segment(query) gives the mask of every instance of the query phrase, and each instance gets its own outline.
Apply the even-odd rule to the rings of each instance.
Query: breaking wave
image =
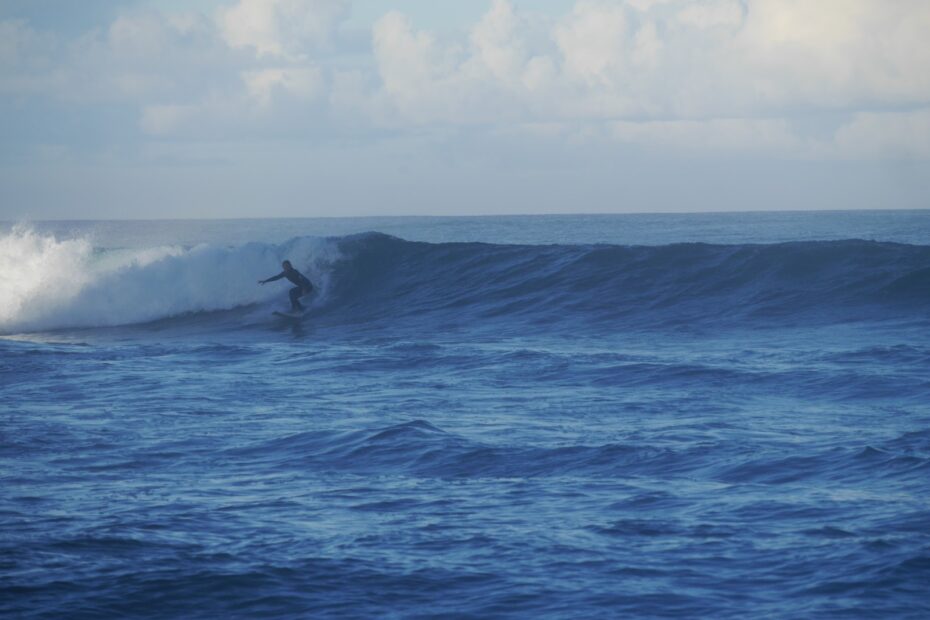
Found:
[[[377,233],[338,238],[299,237],[282,244],[252,243],[234,247],[168,246],[143,249],[100,249],[83,239],[60,240],[19,227],[0,238],[0,332],[136,324],[185,315],[247,307],[267,308],[283,304],[287,293],[277,286],[258,287],[255,280],[274,274],[285,257],[312,279],[322,293],[316,300],[315,314],[324,324],[387,321],[401,323],[437,317],[444,325],[459,321],[479,324],[611,326],[671,327],[687,325],[866,320],[902,316],[925,318],[930,307],[930,247],[856,240],[758,245],[677,244],[660,246],[561,245],[539,246],[411,242]]]

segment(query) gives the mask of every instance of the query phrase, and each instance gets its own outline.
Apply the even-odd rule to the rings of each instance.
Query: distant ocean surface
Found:
[[[114,222],[0,223],[0,616],[12,618],[926,618],[930,616],[930,211]],[[302,323],[271,315],[288,307],[286,280],[258,286],[288,259],[318,288]]]

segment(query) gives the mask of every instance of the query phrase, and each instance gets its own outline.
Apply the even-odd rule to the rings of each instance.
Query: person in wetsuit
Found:
[[[296,286],[290,290],[289,296],[294,311],[301,311],[305,308],[299,303],[299,298],[309,293],[313,290],[313,286],[307,277],[302,274],[291,265],[290,261],[286,260],[282,262],[283,271],[279,274],[264,280],[260,280],[259,284],[263,285],[268,282],[276,281],[282,278],[286,278]]]

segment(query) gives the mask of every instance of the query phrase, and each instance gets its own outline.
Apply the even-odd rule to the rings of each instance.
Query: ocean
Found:
[[[817,212],[492,217],[441,217],[5,223],[0,229],[0,616],[12,618],[928,618],[930,603],[930,211]],[[287,258],[317,287],[302,322],[271,315],[288,307],[288,282],[256,283],[277,273]]]

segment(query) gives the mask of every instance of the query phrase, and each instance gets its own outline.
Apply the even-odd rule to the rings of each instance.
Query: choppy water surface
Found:
[[[930,609],[930,252],[919,212],[901,240],[891,223],[866,241],[835,214],[833,237],[759,242],[759,236],[784,234],[761,215],[744,215],[748,239],[681,244],[662,236],[688,229],[688,215],[634,221],[650,234],[650,244],[543,243],[565,234],[566,218],[524,218],[521,245],[444,241],[455,222],[438,219],[435,239],[421,220],[405,241],[402,221],[387,221],[393,235],[287,236],[294,223],[260,222],[265,233],[247,241],[249,223],[222,223],[197,240],[185,224],[161,223],[146,244],[146,223],[98,223],[95,235],[38,227],[9,229],[0,240],[0,532],[0,614],[24,618],[169,617],[626,617],[925,618]],[[310,276],[320,289],[309,318],[299,326],[270,316],[286,303],[287,285],[256,286],[285,257]],[[632,227],[628,218],[603,218],[619,238]],[[478,222],[489,231],[506,229],[500,221]]]

